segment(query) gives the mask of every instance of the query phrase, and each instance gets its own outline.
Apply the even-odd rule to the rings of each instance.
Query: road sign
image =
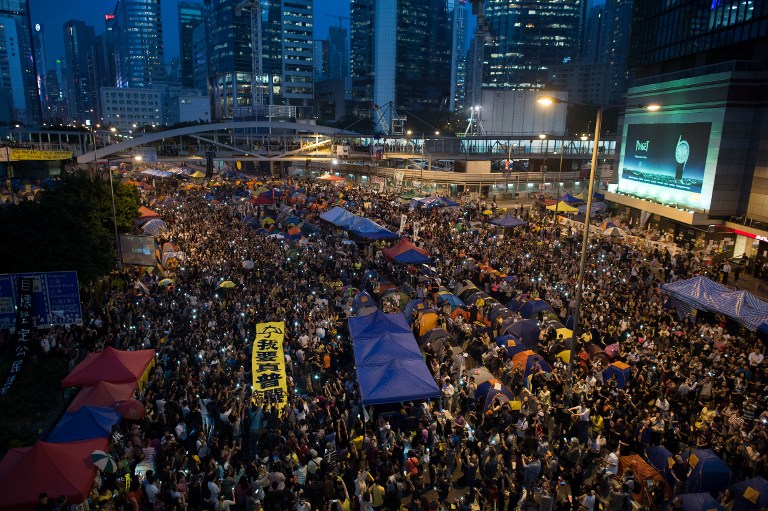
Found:
[[[16,321],[16,309],[18,293],[18,277],[33,277],[33,323],[38,329],[57,325],[82,324],[83,319],[77,275],[75,271],[65,272],[46,272],[15,274],[0,274],[0,329],[14,329]]]

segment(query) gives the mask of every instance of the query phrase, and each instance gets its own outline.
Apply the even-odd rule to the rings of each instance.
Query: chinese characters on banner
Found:
[[[19,277],[18,304],[16,323],[16,328],[17,344],[8,376],[0,389],[0,395],[4,395],[9,391],[22,369],[26,356],[30,351],[32,327],[33,326],[32,313],[32,308],[33,278],[29,277]]]
[[[273,402],[277,403],[279,409],[284,407],[288,401],[286,372],[283,345],[285,322],[271,322],[256,324],[256,335],[254,344],[252,361],[253,367],[253,392],[254,398],[259,397],[266,403]]]

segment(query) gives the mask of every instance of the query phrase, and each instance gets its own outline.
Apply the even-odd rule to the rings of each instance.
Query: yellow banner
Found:
[[[72,158],[72,151],[53,151],[29,149],[25,149],[11,148],[10,153],[10,161],[35,160],[64,160]]]
[[[257,323],[252,359],[253,391],[254,398],[259,397],[266,403],[275,402],[281,410],[288,402],[287,381],[283,346],[285,326],[283,322]]]

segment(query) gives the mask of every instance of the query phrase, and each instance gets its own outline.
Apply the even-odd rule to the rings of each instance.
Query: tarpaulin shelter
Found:
[[[175,175],[170,172],[165,171],[157,169],[148,169],[141,171],[141,174],[153,176],[153,177],[166,178],[173,177],[171,176]]]
[[[527,301],[521,305],[518,312],[520,313],[523,318],[529,319],[535,317],[539,312],[548,311],[553,311],[552,307],[546,302],[538,298],[534,298]]]
[[[511,228],[524,225],[528,223],[518,218],[507,214],[504,217],[490,221],[489,223],[507,228]]]
[[[603,380],[607,382],[615,375],[618,389],[624,389],[631,373],[630,366],[623,362],[619,361],[614,361],[607,368],[603,370]]]
[[[689,309],[700,309],[711,312],[720,313],[740,323],[750,330],[768,331],[768,303],[745,291],[730,289],[702,276],[661,285],[661,290],[671,296],[679,314],[685,313]]]
[[[402,314],[385,314],[378,310],[367,316],[350,318],[348,324],[353,347],[362,402],[367,405],[376,404],[399,403],[407,401],[437,398],[441,394],[438,387],[422,356],[421,352],[408,324]]]
[[[98,407],[112,407],[117,402],[131,399],[134,395],[136,387],[136,383],[132,382],[120,383],[112,383],[101,381],[92,386],[81,389],[66,411],[69,412],[74,412],[85,406]]]
[[[672,498],[672,490],[659,472],[639,455],[630,455],[628,456],[620,456],[619,461],[618,473],[621,477],[628,469],[632,469],[634,481],[640,482],[641,492],[632,496],[639,502],[648,502],[646,493],[649,481],[660,482],[664,488],[664,495],[666,499]]]
[[[377,307],[376,303],[372,296],[368,292],[364,292],[358,293],[353,299],[352,306],[353,312],[357,313],[364,308],[373,307]]]
[[[730,469],[723,460],[716,455],[711,449],[697,449],[693,450],[687,450],[682,453],[683,460],[687,459],[692,471],[687,481],[686,490],[688,493],[705,491],[715,496],[732,484],[734,476]]]
[[[732,511],[756,511],[768,508],[768,481],[762,477],[756,477],[732,485],[730,489],[734,497],[734,503]]]
[[[507,333],[512,335],[520,339],[529,347],[535,346],[538,342],[540,331],[541,329],[537,321],[529,319],[515,322],[508,326],[502,333]]]
[[[475,401],[483,405],[484,413],[498,404],[504,404],[515,400],[514,394],[500,381],[496,379],[491,379],[477,385],[475,392]]]
[[[725,511],[724,509],[713,496],[708,493],[688,493],[680,495],[682,503],[683,511]]]
[[[116,383],[138,383],[140,388],[146,380],[147,373],[154,363],[155,350],[121,351],[108,347],[100,352],[91,352],[61,382],[61,387],[81,387],[94,385],[101,381]]]
[[[105,437],[77,442],[60,443],[36,442],[32,447],[27,447],[10,449],[0,462],[0,486],[6,490],[0,493],[0,509],[14,511],[30,510],[36,508],[39,494],[44,490],[53,500],[61,496],[66,497],[69,505],[81,503],[87,496],[92,486],[97,470],[91,460],[91,453],[96,450],[107,450],[108,441]]]
[[[671,468],[674,463],[674,458],[671,452],[663,445],[657,446],[649,446],[646,448],[645,457],[650,464],[664,477],[668,484],[674,485],[674,478],[671,472]]]
[[[561,213],[574,213],[578,212],[578,208],[574,207],[563,201],[561,201],[556,204],[551,205],[546,207],[547,210],[560,212]]]
[[[58,443],[85,440],[96,438],[106,438],[111,436],[113,426],[121,420],[120,414],[112,408],[85,406],[74,412],[68,412],[63,415],[52,432],[45,438],[49,442]]]
[[[406,239],[401,239],[397,244],[389,248],[382,250],[383,254],[390,259],[402,264],[427,264],[431,262],[428,252],[424,249],[418,247]]]

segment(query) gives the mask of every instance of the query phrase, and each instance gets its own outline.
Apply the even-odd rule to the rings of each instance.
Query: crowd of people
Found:
[[[450,308],[436,302],[435,290],[455,291],[468,280],[504,304],[519,295],[546,300],[564,324],[576,309],[574,293],[582,233],[556,225],[542,205],[522,210],[528,225],[505,231],[489,224],[478,203],[462,203],[461,208],[411,209],[393,193],[305,182],[286,183],[329,205],[343,199],[352,211],[396,230],[406,214],[405,233],[429,253],[435,265],[429,275],[382,257],[386,242],[363,243],[317,218],[322,210],[279,199],[276,206],[250,205],[245,184],[228,183],[202,190],[157,189],[167,200],[153,204],[170,229],[160,240],[176,242],[187,256],[170,274],[128,268],[83,291],[88,316],[83,327],[54,330],[43,337],[48,349],[66,351],[73,367],[85,352],[109,346],[125,350],[154,348],[157,362],[142,390],[143,419],[125,423],[111,445],[120,470],[100,476],[89,499],[92,507],[131,510],[358,511],[407,510],[626,510],[639,498],[641,509],[678,509],[691,467],[678,455],[672,468],[675,484],[668,490],[661,484],[641,489],[631,470],[619,471],[619,457],[642,453],[650,445],[665,445],[674,455],[688,448],[712,448],[741,479],[766,473],[768,446],[764,339],[722,318],[690,312],[680,317],[658,285],[707,272],[695,253],[649,250],[614,239],[592,239],[589,249],[580,335],[576,343],[572,378],[567,365],[551,355],[568,348],[567,341],[544,329],[537,350],[552,366],[551,373],[538,368],[528,381],[493,340],[499,333],[497,323],[453,321]],[[351,287],[376,295],[385,282],[398,286],[435,309],[461,356],[446,356],[445,349],[424,343],[422,349],[442,394],[439,399],[367,408],[361,402],[346,319],[353,313]],[[251,353],[257,322],[285,321],[285,355],[289,386],[288,404],[280,409],[272,397],[252,395]],[[476,399],[472,369],[483,364],[511,390],[520,406],[498,406],[487,410]],[[256,230],[242,219],[273,217],[278,227],[296,213],[318,230],[297,243]],[[626,388],[603,378],[603,357],[589,357],[589,346],[619,345],[614,357],[632,367]],[[726,509],[733,497],[725,491],[719,498]],[[395,313],[403,304],[379,302]],[[219,287],[224,280],[235,283],[231,290]]]

